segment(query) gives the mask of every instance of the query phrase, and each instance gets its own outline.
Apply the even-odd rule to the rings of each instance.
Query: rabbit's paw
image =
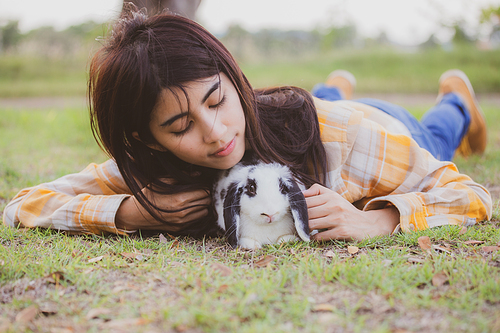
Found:
[[[299,240],[301,240],[295,235],[282,235],[284,236],[280,236],[277,241],[278,243],[287,242],[295,242]]]
[[[261,248],[261,244],[257,241],[251,238],[242,237],[239,242],[239,246],[243,248],[253,250]]]

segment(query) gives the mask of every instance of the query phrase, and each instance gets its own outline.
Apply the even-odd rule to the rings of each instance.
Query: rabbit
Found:
[[[289,168],[277,163],[265,163],[252,156],[245,158],[231,169],[222,171],[214,185],[213,194],[213,199],[217,217],[217,224],[224,232],[230,245],[247,249],[257,249],[267,244],[300,240],[309,241],[310,237],[307,208],[306,202],[298,183],[293,176]]]

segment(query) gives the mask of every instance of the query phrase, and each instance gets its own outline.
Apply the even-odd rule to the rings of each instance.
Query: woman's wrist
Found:
[[[400,222],[400,214],[397,208],[393,206],[377,210],[372,210],[366,211],[370,219],[373,219],[374,223],[379,231],[379,235],[391,235],[396,228]]]
[[[134,197],[131,196],[123,200],[116,213],[115,218],[115,225],[117,229],[126,230],[137,230],[138,228],[137,222],[144,218],[140,211],[140,210]]]

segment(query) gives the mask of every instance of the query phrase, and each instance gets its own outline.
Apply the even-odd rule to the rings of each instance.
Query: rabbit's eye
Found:
[[[256,184],[254,180],[252,178],[250,181],[249,179],[247,186],[245,187],[247,195],[251,196],[255,196],[256,194]]]

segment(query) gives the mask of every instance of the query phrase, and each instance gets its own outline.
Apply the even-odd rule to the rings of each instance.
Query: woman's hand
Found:
[[[208,214],[208,207],[211,202],[211,198],[208,192],[203,190],[166,195],[153,192],[146,188],[142,191],[151,201],[160,208],[168,210],[176,210],[176,212],[168,213],[159,212],[164,220],[176,224],[175,226],[169,225],[157,220],[146,211],[133,195],[124,200],[118,210],[115,219],[115,224],[118,229],[129,230],[150,230],[170,232],[175,232],[183,229],[183,224],[203,217]]]
[[[307,190],[303,192],[305,197],[308,208],[309,220],[309,226],[311,230],[316,230],[327,229],[311,237],[316,240],[330,240],[334,239],[343,240],[360,240],[375,236],[384,235],[389,235],[399,223],[399,211],[393,207],[386,208],[378,210],[364,211],[359,210],[337,193],[318,184],[315,184]]]

